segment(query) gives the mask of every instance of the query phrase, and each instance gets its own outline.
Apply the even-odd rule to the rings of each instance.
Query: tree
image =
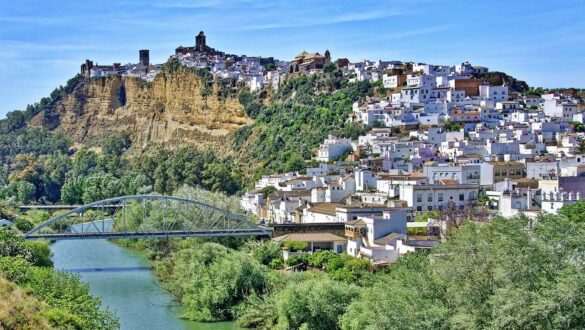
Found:
[[[34,200],[36,195],[36,188],[32,183],[25,181],[19,181],[14,183],[16,190],[16,197],[19,202],[23,204],[27,204]]]
[[[482,222],[488,221],[490,218],[486,209],[482,206],[470,203],[467,205],[458,207],[454,202],[450,201],[438,209],[433,212],[439,222],[442,237],[447,236],[451,230],[460,228],[465,223],[469,221]]]
[[[89,203],[109,198],[120,196],[123,191],[123,187],[119,179],[108,173],[95,173],[83,179],[82,187],[83,191],[82,196],[83,203]]]
[[[581,200],[571,205],[565,205],[559,210],[559,214],[563,215],[572,221],[581,223],[585,223],[585,201]]]
[[[264,265],[270,265],[273,260],[281,260],[282,256],[282,252],[280,244],[272,241],[261,242],[257,241],[248,241],[244,246],[244,250],[247,250],[251,256],[259,262]]]
[[[235,193],[239,189],[239,185],[236,179],[232,175],[230,168],[224,163],[212,163],[210,164],[206,164],[205,168],[202,173],[204,178],[203,183],[206,188],[212,191],[222,191],[231,194]]]
[[[264,293],[267,285],[267,268],[245,253],[232,250],[215,243],[205,243],[195,248],[182,250],[175,254],[166,265],[173,268],[168,283],[168,288],[180,298],[184,306],[184,312],[183,317],[194,320],[203,321],[215,321],[231,319],[235,316],[235,307],[243,302],[245,298],[252,295]]]
[[[101,301],[97,298],[92,297],[89,293],[89,288],[87,284],[83,283],[75,276],[64,272],[58,272],[49,267],[37,267],[20,258],[0,258],[0,274],[10,281],[16,284],[45,303],[46,311],[42,316],[48,321],[52,328],[67,329],[114,329],[119,327],[119,323],[116,317],[110,312],[100,310]]]
[[[585,307],[577,302],[585,298],[584,266],[573,262],[576,253],[580,255],[585,248],[582,238],[585,233],[584,223],[574,222],[562,216],[544,215],[535,220],[520,216],[508,219],[498,218],[488,223],[464,222],[445,242],[427,253],[409,253],[371,285],[348,308],[341,320],[343,329],[450,328],[564,329],[577,327],[585,321]],[[388,313],[397,310],[401,313]]]
[[[74,205],[79,204],[83,202],[83,179],[78,177],[73,177],[67,179],[64,184],[61,191],[61,203],[66,204]]]
[[[384,127],[383,123],[379,120],[377,119],[372,122],[372,127],[378,128],[383,127]]]
[[[357,288],[353,286],[323,278],[318,278],[304,281],[299,283],[293,283],[286,287],[276,298],[276,306],[278,317],[278,324],[276,329],[302,329],[327,330],[339,328],[339,319],[356,295]]]
[[[127,132],[123,132],[119,133],[109,134],[103,138],[101,146],[105,154],[111,155],[120,156],[131,146],[132,142],[130,136]]]
[[[264,199],[265,199],[275,191],[277,191],[276,187],[272,186],[266,186],[260,190],[260,192],[262,195]]]
[[[337,70],[337,66],[334,63],[330,62],[328,63],[326,63],[323,67],[323,72],[326,73],[331,73]]]

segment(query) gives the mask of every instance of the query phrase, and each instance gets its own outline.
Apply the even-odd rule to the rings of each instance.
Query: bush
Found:
[[[299,241],[285,241],[283,245],[286,248],[292,252],[297,251],[301,251],[305,250],[308,246],[308,244],[307,242]]]
[[[22,232],[27,232],[33,229],[34,227],[34,225],[32,221],[27,218],[20,216],[19,218],[18,216],[14,222],[15,227]]]
[[[287,266],[292,266],[301,265],[305,266],[303,268],[304,270],[309,263],[309,255],[307,254],[301,254],[299,255],[293,255],[289,257],[286,261]]]
[[[282,259],[273,259],[270,263],[270,265],[269,265],[271,269],[281,269],[284,264]]]
[[[357,288],[353,286],[325,279],[311,279],[298,283],[294,283],[290,285],[277,295],[276,302],[276,306],[278,317],[278,322],[277,329],[300,329],[323,330],[339,329],[339,325],[338,321],[352,300],[358,296]]]
[[[267,284],[267,268],[245,253],[229,249],[216,243],[205,243],[195,248],[183,250],[176,253],[165,265],[170,268],[170,276],[167,287],[181,299],[184,307],[183,317],[193,320],[202,321],[216,321],[234,319],[236,307],[251,295],[259,295],[265,292]]]
[[[0,324],[3,329],[52,329],[47,321],[45,315],[47,313],[44,305],[40,301],[12,283],[8,282],[4,278],[0,276],[0,296],[2,299],[0,302]]]
[[[48,245],[46,242],[38,241],[25,241],[22,237],[18,237],[11,233],[5,230],[0,230],[0,257],[19,257],[36,266],[51,266],[52,262],[50,258],[51,253]]]
[[[48,267],[36,267],[21,258],[6,258],[0,258],[0,274],[10,281],[14,282],[48,305],[45,316],[53,328],[76,329],[113,329],[119,327],[118,321],[110,312],[100,310],[100,300],[89,295],[89,287],[74,276],[63,272],[57,272]]]
[[[256,241],[249,241],[244,245],[244,250],[248,251],[252,257],[262,264],[265,265],[270,265],[273,260],[280,260],[282,256],[282,251],[279,243],[271,241],[260,242]]]
[[[339,259],[340,257],[338,254],[332,251],[323,251],[321,252],[317,252],[310,255],[309,260],[309,265],[316,268],[323,269],[324,269],[327,264],[332,260],[335,259]]]

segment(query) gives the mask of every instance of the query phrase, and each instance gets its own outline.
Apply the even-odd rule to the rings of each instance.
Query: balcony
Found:
[[[355,225],[346,225],[345,228],[345,237],[350,238],[360,238],[366,235],[367,231],[365,224],[361,224],[357,225],[353,224]]]

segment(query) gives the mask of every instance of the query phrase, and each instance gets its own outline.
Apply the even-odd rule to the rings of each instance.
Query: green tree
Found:
[[[266,186],[260,190],[261,195],[262,194],[265,199],[271,194],[278,189],[275,188],[277,187],[271,186]]]
[[[454,232],[446,242],[433,249],[430,254],[416,253],[402,257],[398,264],[366,290],[360,299],[351,304],[341,321],[344,329],[437,328],[491,328],[526,329],[531,328],[562,329],[578,327],[585,319],[585,309],[575,301],[585,299],[584,265],[573,263],[575,254],[585,250],[585,244],[581,238],[585,233],[585,226],[580,222],[574,222],[563,216],[545,215],[535,220],[524,217],[517,217],[509,219],[498,218],[488,223],[467,222]],[[402,313],[387,313],[398,309]]]
[[[84,178],[82,186],[83,192],[82,197],[83,203],[89,203],[109,198],[120,196],[123,191],[122,182],[109,173],[96,173]]]
[[[313,279],[289,285],[282,292],[278,294],[276,301],[276,306],[278,317],[278,322],[277,329],[304,329],[327,330],[339,328],[339,319],[353,299],[357,297],[357,288],[349,285],[329,280],[324,278]]]
[[[179,296],[184,306],[183,317],[194,320],[203,321],[216,321],[234,318],[235,314],[234,308],[249,296],[264,293],[267,283],[267,268],[254,259],[248,254],[232,250],[215,243],[206,243],[195,248],[182,250],[177,253],[166,265],[173,268],[167,285],[170,290]]]
[[[81,204],[83,201],[83,178],[73,177],[67,179],[64,184],[62,188],[61,195],[61,202],[64,204],[68,204],[72,205]]]
[[[117,133],[109,134],[103,138],[101,145],[103,150],[105,154],[110,155],[120,156],[131,146],[132,142],[130,136],[127,132]]]
[[[16,192],[16,197],[19,202],[23,204],[27,204],[35,200],[36,192],[36,188],[32,183],[25,181],[19,181],[14,183]]]
[[[581,223],[585,223],[585,201],[581,200],[582,201],[578,201],[571,205],[567,205],[563,206],[559,211],[559,215],[560,214],[566,217],[572,221]]]

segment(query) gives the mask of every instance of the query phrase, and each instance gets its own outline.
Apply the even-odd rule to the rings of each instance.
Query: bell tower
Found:
[[[196,41],[195,50],[201,52],[205,52],[207,48],[206,41],[206,37],[203,31],[200,31],[198,35],[195,37]]]

